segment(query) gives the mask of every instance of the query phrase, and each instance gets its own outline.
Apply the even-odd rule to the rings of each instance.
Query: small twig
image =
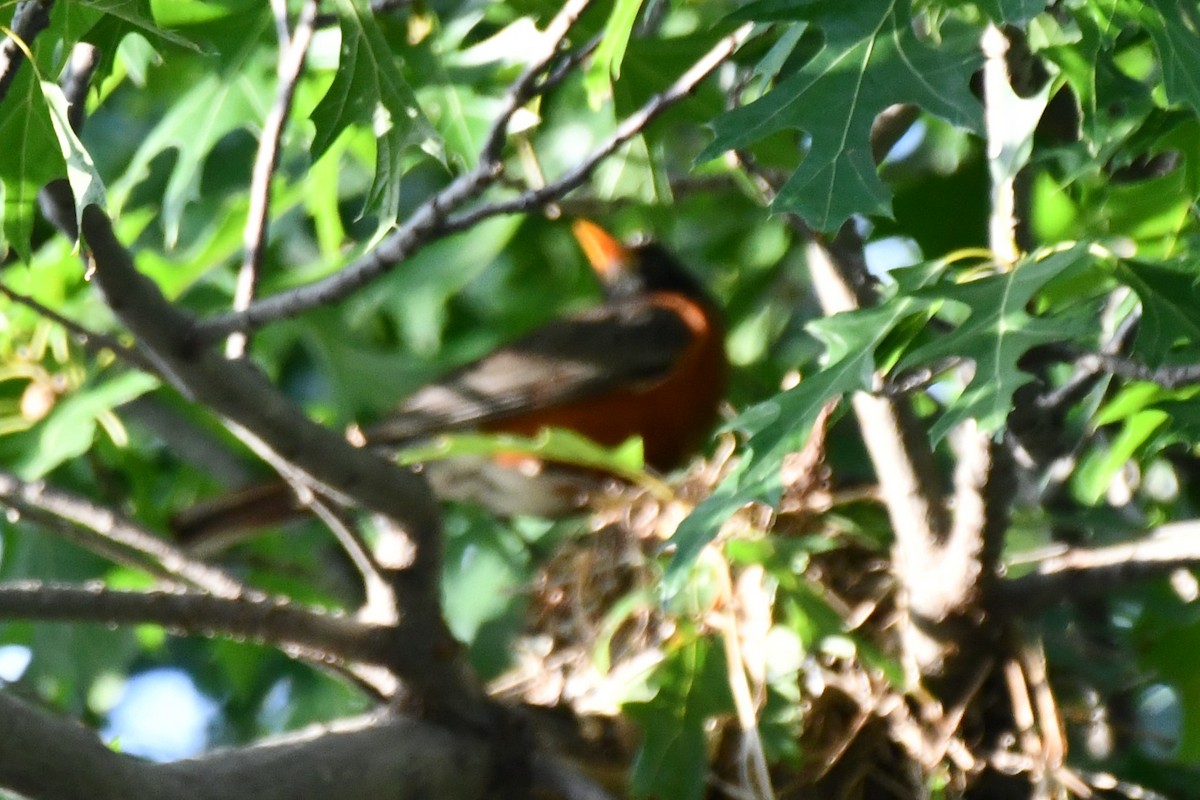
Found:
[[[563,41],[590,0],[569,0],[548,25],[541,39],[543,52],[534,54],[530,65],[510,86],[483,146],[476,166],[458,177],[423,204],[375,249],[326,279],[252,303],[244,309],[208,319],[198,324],[195,332],[197,344],[205,345],[236,332],[247,333],[269,322],[294,316],[306,310],[341,300],[390,270],[434,239],[446,233],[444,226],[447,215],[491,186],[503,174],[502,151],[509,123],[514,113],[544,89],[536,80],[547,69],[558,53]]]
[[[272,0],[280,36],[278,74],[278,84],[275,100],[265,120],[252,173],[247,218],[243,236],[244,254],[234,294],[233,307],[236,311],[244,310],[253,300],[261,271],[264,251],[268,240],[271,182],[278,164],[283,130],[289,116],[296,88],[313,35],[319,0],[308,0],[302,8],[293,33],[289,37],[286,2],[282,0]],[[229,358],[241,358],[249,342],[245,333],[234,333],[227,342],[226,353]]]
[[[291,34],[289,28],[287,2],[286,0],[270,0],[270,3],[276,29],[277,41],[281,54],[285,51],[291,39]]]
[[[1127,379],[1154,383],[1166,389],[1175,389],[1200,383],[1200,364],[1160,366],[1155,368],[1150,367],[1131,358],[1116,354],[1102,353],[1084,353],[1071,345],[1063,345],[1061,349],[1063,353],[1074,354],[1073,361],[1079,369],[1087,371],[1106,373]]]
[[[16,39],[11,35],[6,35],[0,45],[0,102],[5,99],[20,66],[25,59],[25,48],[31,47],[35,37],[50,24],[50,11],[54,0],[25,0],[17,5],[10,28]]]
[[[14,302],[25,306],[41,316],[61,326],[71,334],[79,344],[93,354],[108,349],[121,360],[151,374],[158,374],[154,364],[140,352],[122,344],[114,337],[93,331],[47,307],[31,297],[17,292],[0,283],[0,293]]]
[[[0,584],[0,618],[91,622],[105,625],[157,623],[177,633],[238,638],[281,647],[287,652],[319,662],[374,661],[380,657],[381,639],[386,637],[386,629],[365,625],[352,619],[294,605],[277,599],[216,597],[206,593],[182,590],[122,591],[107,588],[103,584],[55,585],[32,580]]]
[[[382,568],[364,541],[332,506],[317,497],[307,505],[331,531],[362,577],[366,600],[364,605],[372,611],[371,621],[381,624],[394,624],[396,620],[397,605],[395,593],[384,576]],[[382,613],[388,618],[379,618]]]
[[[0,471],[0,505],[8,506],[20,513],[42,512],[39,516],[48,516],[73,526],[77,532],[71,535],[81,545],[110,557],[120,554],[134,554],[161,572],[221,597],[252,596],[263,600],[261,593],[249,592],[243,584],[220,569],[196,560],[148,530],[106,508],[77,495],[50,487],[41,482],[27,482],[10,473]],[[79,529],[86,529],[90,534],[79,535]],[[60,532],[70,533],[59,527]]]
[[[897,397],[924,390],[934,383],[938,377],[962,363],[964,358],[958,356],[950,356],[929,364],[909,369],[894,377],[887,380],[877,392],[887,397]]]
[[[750,35],[753,26],[745,25],[722,39],[686,71],[667,89],[651,98],[638,110],[622,121],[612,135],[577,165],[553,182],[540,189],[531,189],[512,199],[482,206],[447,220],[441,230],[447,234],[469,229],[483,220],[498,215],[523,212],[556,200],[584,183],[599,164],[632,138],[639,134],[655,119],[668,108],[691,94],[702,80],[731,56]]]
[[[1078,600],[1110,593],[1122,587],[1166,575],[1177,569],[1200,566],[1200,520],[1163,525],[1149,535],[1136,541],[1095,548],[1064,548],[1038,561],[1036,569],[1028,574],[1001,582],[998,588],[997,608],[1014,616],[1028,614],[1069,599]]]

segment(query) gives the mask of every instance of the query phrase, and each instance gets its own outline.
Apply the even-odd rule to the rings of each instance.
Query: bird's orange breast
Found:
[[[691,334],[691,342],[671,369],[663,376],[620,387],[589,397],[510,417],[488,426],[488,430],[533,436],[546,426],[573,430],[605,446],[616,446],[634,436],[643,438],[646,462],[657,469],[665,470],[675,467],[700,446],[716,419],[719,404],[725,392],[728,368],[724,344],[724,329],[716,315],[698,302],[673,292],[659,292],[652,296],[651,303],[674,313],[684,322]]]

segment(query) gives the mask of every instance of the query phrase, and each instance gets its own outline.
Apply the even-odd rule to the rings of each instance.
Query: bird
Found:
[[[716,421],[729,373],[722,312],[700,281],[665,248],[652,240],[626,245],[591,220],[576,219],[572,231],[600,283],[604,301],[596,307],[555,319],[418,389],[373,424],[352,428],[349,437],[358,445],[394,451],[444,433],[470,431],[535,436],[548,427],[569,430],[611,448],[639,435],[647,465],[665,473],[699,450]],[[531,456],[456,457],[423,465],[433,490],[441,498],[479,503],[500,516],[526,514],[556,518],[580,509],[601,478],[594,471],[541,461]],[[299,504],[285,484],[276,481],[195,505],[171,519],[172,532],[184,542],[206,539],[217,533],[260,527],[300,513]]]

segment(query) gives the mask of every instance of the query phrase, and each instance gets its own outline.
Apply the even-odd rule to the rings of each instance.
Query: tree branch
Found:
[[[191,590],[171,589],[144,591],[111,590],[99,582],[81,586],[48,584],[38,581],[0,582],[0,618],[80,622],[110,625],[151,623],[161,625],[178,634],[227,637],[280,647],[287,653],[322,663],[341,664],[347,662],[381,663],[388,658],[387,641],[390,630],[345,617],[292,605],[289,601],[262,596],[218,597]],[[413,666],[401,671],[412,673]]]
[[[80,345],[93,354],[106,350],[110,351],[121,360],[151,374],[158,374],[154,364],[138,351],[122,344],[114,337],[105,334],[92,331],[69,318],[42,304],[30,296],[22,294],[0,284],[0,293],[12,301],[28,308],[43,317],[63,327]]]
[[[444,226],[447,215],[491,186],[503,174],[503,163],[500,158],[508,126],[513,114],[544,89],[536,80],[550,66],[566,36],[591,0],[569,0],[548,25],[543,35],[541,52],[532,54],[531,64],[510,86],[483,146],[476,166],[454,180],[424,203],[375,249],[326,279],[252,303],[243,310],[211,318],[200,323],[195,334],[197,342],[207,344],[235,332],[247,333],[267,323],[297,315],[312,308],[337,302],[389,271],[424,246],[445,233]]]
[[[277,33],[280,37],[279,47],[278,84],[275,100],[264,123],[252,172],[247,218],[243,235],[244,254],[235,289],[233,306],[236,311],[244,310],[254,298],[268,236],[271,182],[278,165],[279,153],[283,130],[289,116],[295,91],[314,32],[319,0],[307,0],[300,13],[293,33],[288,33],[286,2],[277,1],[273,3],[276,13]],[[247,334],[240,333],[230,336],[225,353],[232,359],[244,355],[247,344]]]
[[[1200,521],[1195,520],[1163,525],[1144,538],[1121,544],[1090,548],[1064,548],[1052,555],[1039,559],[1033,572],[1003,581],[998,588],[997,609],[1012,616],[1032,614],[1065,600],[1081,600],[1106,594],[1145,580],[1161,577],[1179,569],[1190,569],[1200,566]]]
[[[222,570],[194,559],[146,529],[106,508],[77,495],[49,487],[43,482],[29,483],[8,472],[0,471],[0,503],[24,514],[37,514],[68,523],[58,530],[86,548],[162,575],[176,578],[220,597],[233,598],[244,596],[265,599],[261,593],[249,592],[243,584]]]
[[[27,797],[61,800],[173,800],[182,796],[195,800],[223,800],[237,796],[253,796],[259,800],[355,800],[372,797],[406,800],[435,797],[447,800],[477,800],[484,797],[493,767],[490,751],[476,738],[415,720],[384,713],[319,727],[250,747],[220,751],[206,757],[167,764],[153,764],[109,750],[92,732],[73,721],[57,717],[5,692],[0,695],[0,784]]]
[[[512,199],[482,206],[447,220],[439,230],[444,234],[466,230],[484,220],[498,215],[528,211],[557,200],[584,183],[600,163],[611,155],[621,146],[640,133],[655,119],[668,108],[691,94],[703,79],[731,56],[750,35],[753,26],[746,24],[722,39],[686,71],[666,90],[652,97],[638,110],[622,121],[612,135],[597,147],[580,163],[556,180],[543,187],[528,190]]]
[[[27,48],[31,47],[35,37],[50,24],[50,11],[54,0],[24,0],[16,5],[10,28],[20,43],[10,35],[6,35],[0,45],[0,103],[5,99],[20,66],[25,59],[25,51],[20,44]]]
[[[166,301],[156,285],[137,271],[131,257],[115,238],[110,221],[96,206],[89,206],[83,212],[83,230],[94,266],[95,279],[115,313],[132,332],[160,373],[185,395],[222,416],[230,428],[275,469],[343,505],[360,505],[402,529],[416,547],[412,563],[390,574],[402,614],[399,625],[389,631],[390,657],[379,660],[405,679],[430,708],[470,717],[481,699],[459,650],[442,619],[440,598],[441,548],[440,510],[422,478],[370,450],[352,447],[342,436],[313,422],[276,390],[255,366],[242,360],[230,361],[209,349],[197,349],[191,336],[195,320]]]

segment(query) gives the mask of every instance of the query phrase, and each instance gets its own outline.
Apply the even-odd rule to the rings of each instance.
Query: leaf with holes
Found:
[[[869,387],[877,366],[875,352],[897,325],[928,306],[931,301],[913,296],[923,287],[930,285],[943,272],[943,264],[934,262],[894,271],[898,291],[881,305],[814,321],[807,328],[825,343],[827,365],[813,375],[805,377],[800,384],[746,410],[729,427],[748,433],[739,464],[708,497],[682,522],[671,540],[677,549],[664,577],[664,593],[671,597],[682,587],[692,564],[726,519],[746,503],[760,500],[775,505],[782,489],[780,472],[784,457],[803,448],[821,411],[830,400]]]
[[[771,19],[786,17],[818,26],[825,39],[823,47],[812,60],[753,103],[719,116],[713,123],[716,139],[700,154],[700,160],[711,159],[728,150],[746,147],[771,134],[786,130],[805,131],[812,141],[798,168],[780,190],[773,204],[777,210],[797,212],[814,228],[824,231],[835,229],[853,214],[891,214],[890,194],[876,173],[869,136],[877,114],[895,103],[912,103],[959,126],[980,130],[980,105],[969,91],[968,80],[980,62],[977,32],[959,27],[942,31],[936,48],[914,34],[910,3],[899,0],[872,0],[850,3],[817,2],[767,8]],[[755,5],[739,15],[754,17]]]
[[[312,148],[313,159],[317,160],[349,125],[356,124],[370,125],[377,142],[375,173],[364,210],[377,212],[382,226],[396,220],[399,208],[399,191],[403,155],[408,148],[421,145],[435,150],[433,129],[419,110],[415,95],[401,74],[396,58],[383,36],[373,15],[351,0],[337,0],[336,5],[341,31],[340,62],[332,86],[310,116],[317,129]]]
[[[1142,318],[1134,344],[1135,353],[1149,365],[1155,367],[1162,365],[1172,351],[1181,346],[1187,349],[1193,358],[1200,344],[1200,276],[1196,271],[1186,271],[1148,262],[1129,261],[1119,264],[1116,271],[1118,279],[1135,291],[1142,305]]]
[[[964,419],[975,418],[983,431],[995,431],[1003,425],[1011,408],[1013,393],[1032,378],[1018,367],[1018,360],[1033,347],[1053,342],[1072,340],[1083,336],[1094,329],[1096,321],[1090,309],[1072,309],[1051,317],[1033,317],[1026,310],[1031,300],[1047,282],[1071,270],[1088,267],[1092,259],[1086,247],[1078,246],[1040,259],[1028,258],[1004,273],[961,284],[948,283],[922,290],[925,297],[940,298],[967,306],[970,315],[956,329],[916,348],[898,363],[901,370],[951,357],[970,359],[974,364],[974,376],[961,394],[931,428],[931,437],[936,441]]]

